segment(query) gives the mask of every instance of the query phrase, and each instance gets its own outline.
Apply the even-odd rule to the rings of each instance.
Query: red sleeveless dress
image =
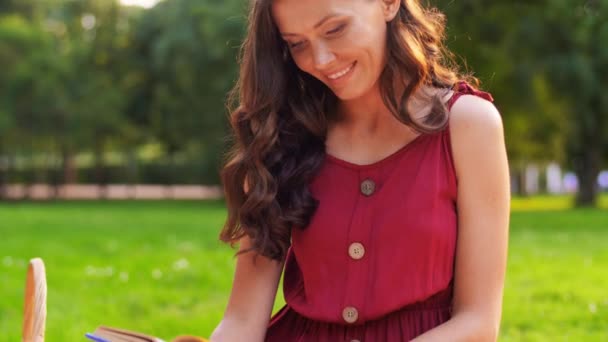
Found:
[[[294,229],[285,265],[283,288],[286,305],[271,319],[266,336],[266,342],[396,342],[407,341],[445,322],[451,317],[452,285],[457,229],[457,181],[452,158],[449,131],[448,127],[439,133],[421,135],[391,155],[373,164],[358,165],[327,155],[323,166],[310,185],[311,193],[321,202],[306,230]],[[449,109],[462,94],[474,94],[492,102],[492,95],[475,89],[465,82],[459,82],[448,104]]]

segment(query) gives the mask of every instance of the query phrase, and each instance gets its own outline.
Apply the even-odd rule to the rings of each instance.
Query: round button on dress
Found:
[[[342,315],[343,318],[345,322],[350,324],[355,323],[358,319],[358,310],[355,308],[350,306],[345,308],[344,309]]]
[[[363,258],[365,254],[365,249],[364,247],[361,243],[355,242],[349,246],[349,250],[348,252],[350,257],[355,260],[359,260]]]
[[[367,179],[362,182],[361,181],[360,189],[362,194],[366,196],[370,196],[374,193],[375,189],[375,183],[374,181],[370,179]]]

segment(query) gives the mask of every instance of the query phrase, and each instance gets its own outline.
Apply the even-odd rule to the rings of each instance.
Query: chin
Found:
[[[341,89],[335,90],[332,89],[332,91],[339,100],[343,101],[347,101],[356,99],[364,96],[368,91],[367,89],[362,89],[362,87],[358,87],[354,84],[350,86],[352,87],[345,87]]]
[[[361,96],[360,95],[347,92],[334,92],[335,95],[339,100],[344,101],[352,100],[357,98]]]

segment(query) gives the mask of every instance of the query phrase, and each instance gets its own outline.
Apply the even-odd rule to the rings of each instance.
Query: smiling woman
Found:
[[[304,341],[379,342],[496,341],[500,320],[506,256],[509,204],[509,177],[501,118],[488,93],[475,89],[468,81],[476,81],[453,68],[443,44],[445,19],[438,10],[425,7],[425,0],[251,0],[248,31],[242,47],[240,77],[234,92],[235,107],[230,117],[235,144],[222,173],[229,215],[221,236],[223,241],[240,243],[233,288],[224,317],[210,338],[214,342],[240,341],[269,342]],[[285,306],[268,322],[282,270]]]
[[[146,8],[150,8],[155,6],[157,3],[161,1],[162,0],[120,0],[121,4],[128,6],[138,6]]]

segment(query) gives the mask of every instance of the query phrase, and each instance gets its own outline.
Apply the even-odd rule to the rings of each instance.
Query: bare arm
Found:
[[[248,252],[237,257],[236,267],[231,294],[223,318],[211,335],[211,342],[221,342],[244,341],[262,342],[265,338],[266,330],[272,310],[282,269],[284,264],[259,255],[254,264],[254,252]],[[240,250],[251,247],[251,241],[247,236],[240,240]]]
[[[505,275],[507,253],[510,197],[508,166],[501,118],[495,107],[491,103],[474,96],[467,95],[462,97],[454,106],[450,118],[451,139],[455,166],[458,178],[458,238],[456,251],[453,314],[450,320],[413,340],[417,342],[442,341],[496,341],[498,334],[501,316],[503,286]]]

